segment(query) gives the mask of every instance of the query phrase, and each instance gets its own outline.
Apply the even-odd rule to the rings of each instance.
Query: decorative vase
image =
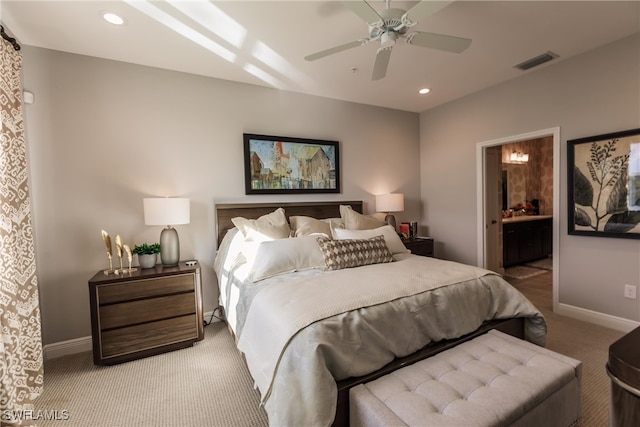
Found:
[[[141,268],[154,268],[156,264],[157,258],[157,254],[141,254],[143,255],[138,254],[138,258],[139,264]]]

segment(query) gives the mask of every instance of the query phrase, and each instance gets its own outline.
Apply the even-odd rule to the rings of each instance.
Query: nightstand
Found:
[[[89,286],[94,363],[98,365],[109,365],[128,361],[190,346],[204,337],[200,264],[189,266],[182,262],[176,267],[163,268],[160,263],[153,268],[145,269],[138,268],[135,272],[120,274],[105,274],[101,270],[88,281]]]
[[[434,257],[434,241],[432,238],[418,237],[413,238],[405,239],[401,240],[406,247],[406,248],[410,250],[413,254],[421,256],[430,257]]]

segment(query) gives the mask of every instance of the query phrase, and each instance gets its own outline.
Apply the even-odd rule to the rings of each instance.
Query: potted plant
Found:
[[[160,253],[160,243],[155,243],[151,244],[143,243],[144,244],[134,246],[132,253],[138,255],[138,260],[141,268],[151,268],[155,267],[157,260],[157,254]]]

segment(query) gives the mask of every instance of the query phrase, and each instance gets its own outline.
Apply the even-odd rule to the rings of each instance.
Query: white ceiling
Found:
[[[370,43],[312,62],[304,61],[304,55],[369,36],[367,25],[339,1],[218,1],[196,0],[58,1],[0,0],[0,20],[22,44],[179,71],[308,94],[409,111],[420,112],[515,77],[532,72],[640,31],[640,1],[456,1],[423,20],[412,29],[473,39],[470,48],[459,54],[412,46],[401,40],[394,47],[386,78],[372,82],[370,78],[378,43]],[[549,50],[560,56],[548,63],[528,71],[516,70],[513,66]],[[125,26],[116,27],[102,20],[101,11],[114,11],[126,19]],[[391,7],[409,10],[417,1],[391,1]],[[385,1],[375,0],[368,2],[379,11],[386,7]],[[416,92],[423,87],[432,88],[430,95],[420,95]]]

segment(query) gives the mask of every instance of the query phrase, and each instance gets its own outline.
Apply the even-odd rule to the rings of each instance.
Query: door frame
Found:
[[[477,216],[477,265],[486,269],[486,235],[485,224],[487,219],[485,218],[486,182],[485,159],[485,149],[489,147],[507,144],[521,141],[551,136],[553,137],[553,217],[552,221],[553,235],[553,253],[552,258],[553,266],[552,279],[553,311],[556,311],[558,303],[558,285],[560,264],[559,259],[560,249],[560,220],[560,126],[549,128],[477,143],[476,150]]]
[[[500,180],[502,159],[502,146],[498,146],[484,147],[484,160],[483,164],[485,168],[484,178],[485,180],[484,190],[485,192],[484,205],[484,268],[498,273],[504,275],[505,271],[500,262],[502,255],[498,252],[501,247],[500,240],[502,238],[501,226],[502,210],[502,202],[499,197],[500,192],[497,188],[497,184]]]

